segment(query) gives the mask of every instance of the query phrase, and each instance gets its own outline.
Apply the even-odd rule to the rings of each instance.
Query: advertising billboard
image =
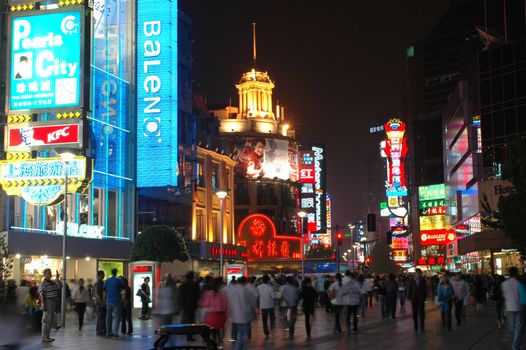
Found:
[[[178,140],[178,0],[142,0],[137,2],[137,132],[137,187],[148,187],[177,186]],[[155,158],[155,166],[152,166],[152,158]]]
[[[28,15],[23,12],[18,13],[10,18],[10,33],[8,37],[8,83],[8,108],[10,112],[21,111],[41,111],[67,107],[82,107],[83,97],[83,47],[84,11],[80,9],[64,10],[47,13]]]
[[[15,124],[7,124],[5,128],[5,140],[4,150],[8,152],[29,152],[33,150],[44,149],[50,149],[58,147],[82,148],[82,122],[77,120],[66,120],[62,121],[40,122]]]
[[[421,231],[420,236],[420,245],[439,245],[451,243],[455,241],[456,235],[454,232],[443,230],[429,230],[425,231]]]
[[[437,245],[450,243],[455,240],[455,235],[451,236],[446,230],[447,226],[445,202],[445,184],[435,184],[437,185],[421,186],[418,188],[419,200],[419,215],[420,237],[420,245]]]
[[[15,195],[23,197],[26,201],[34,205],[54,205],[60,202],[65,191],[64,184],[65,184],[66,168],[64,161],[59,157],[53,158],[21,160],[12,160],[0,161],[0,184],[4,190],[9,195]],[[83,191],[88,185],[91,180],[92,168],[92,160],[88,158],[79,156],[70,161],[68,165],[68,193],[75,193]]]
[[[314,184],[315,182],[314,152],[307,150],[299,151],[299,183],[309,183]]]
[[[438,200],[445,199],[445,185],[443,184],[435,184],[437,185],[424,186],[420,186],[419,189],[419,200],[420,202],[425,201]]]
[[[238,238],[237,241],[239,244],[248,248],[248,261],[256,261],[289,260],[294,260],[301,259],[302,255],[301,250],[301,238],[295,237],[279,236],[277,232],[274,224],[268,216],[261,214],[253,214],[246,217],[239,226],[237,234]]]
[[[297,181],[298,174],[297,155],[297,147],[294,143],[289,145],[289,141],[280,139],[259,137],[247,137],[240,143],[234,144],[234,155],[233,157],[236,162],[235,171],[236,175],[252,179],[263,178]]]
[[[385,147],[383,150],[387,158],[388,164],[387,170],[386,193],[387,196],[407,196],[407,190],[405,176],[405,157],[408,151],[405,134],[406,124],[397,118],[392,118],[384,126],[387,138],[385,142]]]
[[[320,145],[315,145],[311,147],[314,154],[315,183],[315,214],[316,230],[326,230],[327,226],[326,217],[326,171],[325,154],[325,150],[324,146]]]

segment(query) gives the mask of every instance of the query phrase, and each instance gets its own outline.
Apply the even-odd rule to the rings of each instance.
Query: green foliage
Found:
[[[167,226],[161,225],[153,225],[144,230],[137,238],[132,251],[132,261],[147,260],[161,262],[173,262],[174,260],[187,261],[189,258],[189,254],[182,236],[179,232]]]
[[[506,197],[501,197],[498,204],[499,212],[499,218],[506,235],[515,241],[522,249],[526,249],[526,236],[524,232],[526,225],[526,138],[522,137],[516,139],[510,143],[507,150],[506,159],[503,169],[503,177],[511,181],[517,191]]]
[[[98,266],[98,270],[100,270],[104,271],[106,277],[107,276],[111,276],[111,269],[116,268],[118,272],[117,271],[117,276],[123,276],[124,274],[123,264],[122,262],[114,261],[99,261]]]
[[[0,305],[4,301],[7,291],[7,281],[11,278],[12,274],[13,264],[13,258],[8,255],[8,249],[7,234],[0,234]]]

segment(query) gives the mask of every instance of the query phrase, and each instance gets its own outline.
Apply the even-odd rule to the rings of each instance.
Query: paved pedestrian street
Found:
[[[507,349],[511,348],[508,332],[497,328],[494,306],[490,305],[478,311],[470,308],[467,313],[467,323],[459,327],[453,326],[453,330],[449,332],[440,329],[440,314],[436,306],[429,302],[427,306],[426,333],[414,333],[410,309],[400,312],[396,319],[381,320],[378,304],[367,311],[365,319],[360,318],[359,334],[349,334],[345,332],[340,335],[333,334],[333,317],[321,309],[317,309],[311,340],[307,340],[304,328],[304,318],[300,315],[296,324],[296,333],[293,339],[289,339],[283,322],[278,319],[269,339],[264,338],[260,318],[252,324],[252,338],[245,342],[245,349],[338,349],[386,349],[390,350],[403,349],[446,349],[450,350],[463,349]],[[142,321],[134,318],[134,335],[108,339],[95,336],[94,321],[88,321],[81,333],[76,328],[75,314],[68,314],[69,323],[65,331],[51,332],[56,341],[50,344],[41,344],[37,334],[27,337],[22,349],[121,349],[126,350],[151,349],[155,338],[154,330],[158,325],[156,320]],[[233,349],[233,343],[225,339],[224,349]],[[183,337],[171,341],[182,345],[187,340]],[[229,326],[226,335],[231,335]]]

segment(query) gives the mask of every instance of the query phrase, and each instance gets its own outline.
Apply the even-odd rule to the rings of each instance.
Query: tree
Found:
[[[174,260],[185,261],[189,260],[189,254],[182,235],[174,229],[164,225],[152,225],[145,229],[137,238],[134,244],[131,257],[132,261],[147,260],[152,261],[156,261],[161,263],[166,262],[173,262]]]
[[[509,194],[507,197],[501,197],[498,204],[499,212],[499,218],[505,234],[516,242],[522,249],[526,249],[526,236],[524,232],[526,225],[526,138],[522,137],[516,139],[508,145],[506,157],[506,162],[503,168],[503,178],[511,181],[517,192]]]
[[[316,244],[318,245],[312,245],[309,250],[305,253],[305,258],[308,259],[330,259],[334,258],[335,253],[335,249],[321,244]]]
[[[8,249],[7,234],[0,234],[0,304],[4,302],[7,292],[7,281],[11,278],[13,265],[13,258],[8,255]]]

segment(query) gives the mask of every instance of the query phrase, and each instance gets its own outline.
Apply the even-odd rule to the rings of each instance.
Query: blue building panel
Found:
[[[137,147],[137,187],[150,187],[177,186],[178,142],[178,11],[178,2],[174,0],[138,0],[137,5]]]

